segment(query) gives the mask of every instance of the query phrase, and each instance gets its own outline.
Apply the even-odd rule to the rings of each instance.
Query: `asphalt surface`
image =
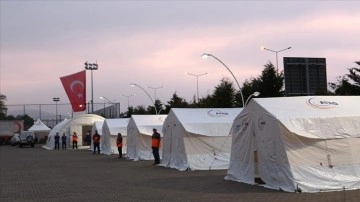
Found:
[[[290,193],[269,189],[259,186],[224,180],[227,170],[213,171],[183,171],[157,166],[152,166],[153,161],[132,161],[118,158],[114,155],[93,154],[88,150],[84,149],[74,150],[46,150],[37,144],[35,148],[27,147],[23,148],[8,146],[0,146],[0,202],[13,201],[270,201],[283,202],[337,201],[356,202],[360,201],[360,190],[313,193]]]

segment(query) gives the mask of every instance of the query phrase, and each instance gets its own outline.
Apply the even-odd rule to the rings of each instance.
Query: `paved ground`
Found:
[[[311,194],[303,193],[290,193],[224,180],[226,171],[187,171],[181,172],[174,169],[152,166],[152,161],[143,161],[135,162],[117,158],[113,155],[109,156],[94,154],[87,150],[44,150],[39,144],[34,148],[27,147],[21,149],[17,147],[5,146],[0,146],[0,202],[11,201],[274,201],[278,202],[317,201],[360,201],[360,190],[331,192]]]

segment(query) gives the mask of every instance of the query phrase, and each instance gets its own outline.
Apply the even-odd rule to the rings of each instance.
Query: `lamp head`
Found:
[[[256,97],[260,95],[260,92],[255,92],[252,94]]]
[[[205,59],[211,55],[212,54],[204,53],[200,56]]]

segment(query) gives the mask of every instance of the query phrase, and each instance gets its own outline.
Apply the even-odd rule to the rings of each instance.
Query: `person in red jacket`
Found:
[[[161,137],[159,133],[158,134],[157,129],[154,128],[153,130],[152,141],[152,150],[155,161],[153,165],[161,164],[160,163],[160,159],[159,152]]]
[[[96,152],[96,148],[98,152],[99,155],[100,153],[100,135],[99,135],[97,130],[96,129],[95,133],[92,138],[93,138],[93,145],[94,147],[93,154],[97,153]]]
[[[73,132],[72,141],[73,143],[72,148],[75,149],[75,148],[78,149],[78,145],[77,144],[78,140],[78,136],[77,136],[76,132]]]
[[[117,158],[122,158],[122,138],[121,133],[118,133],[117,141],[116,142],[119,154],[119,157]]]

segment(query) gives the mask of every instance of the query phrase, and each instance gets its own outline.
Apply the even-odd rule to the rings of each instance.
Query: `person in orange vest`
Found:
[[[118,133],[117,140],[116,142],[119,154],[119,157],[117,158],[122,158],[122,138],[121,133]]]
[[[153,130],[152,141],[152,150],[155,161],[153,165],[161,164],[160,163],[159,149],[160,145],[161,137],[159,133],[158,134],[157,129],[154,128]]]
[[[97,153],[96,152],[96,148],[98,152],[99,155],[100,153],[100,135],[99,135],[97,130],[96,129],[95,133],[92,138],[93,138],[93,145],[94,147],[93,154]]]
[[[73,150],[74,148],[78,149],[78,145],[77,144],[78,140],[78,136],[77,136],[76,132],[73,132],[72,140],[73,144],[72,146]]]

